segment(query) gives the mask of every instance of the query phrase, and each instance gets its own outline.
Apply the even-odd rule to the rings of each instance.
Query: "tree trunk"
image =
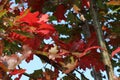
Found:
[[[97,17],[97,13],[94,8],[95,6],[95,2],[94,1],[96,0],[90,0],[90,4],[91,8],[90,6],[90,12],[93,20],[94,26],[95,29],[98,37],[99,43],[99,45],[105,50],[102,51],[102,55],[103,61],[105,65],[106,66],[107,66],[106,72],[107,70],[109,80],[114,80],[113,77],[114,75],[112,66],[109,54],[107,49],[105,43],[103,36],[103,33],[99,22]]]

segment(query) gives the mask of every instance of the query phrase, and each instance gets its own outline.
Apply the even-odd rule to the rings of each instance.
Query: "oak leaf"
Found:
[[[55,47],[51,47],[51,49],[49,51],[49,59],[55,60],[56,58],[60,58],[62,57],[58,54],[57,54],[59,50],[58,51],[57,46],[53,46]]]

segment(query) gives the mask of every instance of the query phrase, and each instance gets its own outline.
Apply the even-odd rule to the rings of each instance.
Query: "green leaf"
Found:
[[[14,41],[15,42],[11,42],[4,40],[4,51],[3,52],[8,54],[9,55],[14,54],[14,53],[19,51],[20,50],[21,50],[20,44],[19,43]]]
[[[32,38],[35,36],[33,35],[28,32],[20,31],[16,30],[15,32],[19,34],[23,35],[27,37]]]
[[[64,75],[63,80],[74,80],[69,77],[69,76],[65,76]]]
[[[52,20],[56,20],[58,19],[54,16],[50,16],[49,19],[50,22],[54,21]]]
[[[15,4],[19,3],[21,1],[19,0],[15,0]]]
[[[102,0],[97,0],[97,6],[102,9],[106,8],[105,7],[105,5],[104,5]]]
[[[70,23],[74,23],[75,21],[75,17],[72,12],[69,12],[67,16],[67,21],[70,21]]]
[[[61,34],[65,35],[69,35],[72,29],[67,27],[69,26],[66,24],[62,24],[64,25],[56,25],[55,27],[57,31]]]
[[[38,77],[42,78],[43,76],[43,70],[41,69],[37,70],[36,70],[31,74],[30,75],[35,77],[33,78],[40,78]]]

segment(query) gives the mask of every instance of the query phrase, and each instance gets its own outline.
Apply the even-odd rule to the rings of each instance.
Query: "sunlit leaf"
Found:
[[[48,20],[49,16],[48,14],[45,14],[41,15],[41,16],[38,22],[38,23],[43,22],[47,22],[49,19]]]
[[[26,70],[24,69],[14,69],[12,72],[11,70],[9,74],[12,75],[21,74],[25,73]]]
[[[77,5],[73,5],[73,10],[74,8],[75,13],[79,13],[80,9]]]

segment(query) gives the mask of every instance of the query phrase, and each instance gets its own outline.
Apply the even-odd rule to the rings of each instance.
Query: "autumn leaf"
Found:
[[[46,0],[27,0],[28,2],[28,6],[32,8],[32,10],[42,12],[42,9]]]
[[[82,7],[83,9],[86,5],[86,9],[87,7],[89,10],[90,6],[90,1],[88,0],[82,0]]]
[[[28,64],[32,59],[33,61],[33,56],[35,55],[31,54],[26,58],[25,62],[26,61]]]
[[[20,79],[22,76],[22,74],[19,74],[17,78],[14,79],[16,80],[20,80]]]
[[[25,73],[26,70],[24,69],[14,69],[12,72],[11,70],[9,74],[12,75],[21,74]]]
[[[40,12],[33,12],[35,13],[30,12],[30,10],[27,11],[29,12],[24,13],[26,12],[21,12],[20,15],[21,16],[19,20],[16,21],[23,23],[21,22],[26,23],[27,23],[31,26],[36,26],[37,22],[39,19],[38,17],[39,13]]]
[[[9,71],[7,67],[0,61],[0,68],[4,70],[5,72]]]
[[[86,70],[84,69],[89,68],[90,70],[91,66],[94,66],[95,70],[95,71],[100,72],[98,71],[103,70],[104,72],[105,68],[104,64],[101,59],[101,55],[95,50],[90,50],[92,51],[88,54],[82,57],[81,57],[79,62],[80,68]]]
[[[53,25],[52,24],[48,24],[43,22],[44,23],[41,23],[39,27],[35,30],[35,34],[36,33],[41,36],[44,36],[44,38],[48,38],[49,37],[55,32],[56,32],[56,31]]]
[[[53,46],[55,47],[51,47],[51,49],[49,51],[49,59],[55,60],[56,58],[60,58],[62,57],[58,54],[57,54],[59,50],[58,51],[57,46]]]
[[[61,4],[56,7],[56,11],[54,12],[54,16],[56,16],[58,21],[65,20],[66,20],[65,16],[64,16],[66,9],[64,5],[62,4]]]
[[[111,57],[113,57],[116,53],[117,55],[119,51],[120,53],[120,47],[119,47],[111,53]]]
[[[0,13],[0,18],[6,14],[7,12],[7,10],[3,9],[5,10],[1,10]]]
[[[73,10],[74,8],[75,13],[79,13],[80,9],[77,5],[73,5]]]
[[[3,49],[4,47],[3,42],[4,41],[0,40],[0,57],[2,55]]]
[[[91,49],[96,49],[101,48],[99,49],[105,50],[99,46],[93,46],[91,47],[90,47],[86,49],[85,50],[84,52],[79,55],[80,58],[86,55],[88,51],[93,50]]]
[[[105,4],[110,5],[116,6],[120,5],[120,0],[113,0],[108,2]]]
[[[63,70],[64,73],[69,73],[73,70],[75,69],[78,64],[78,60],[76,60],[70,63],[64,64],[63,63],[63,67],[67,69]]]
[[[43,22],[47,22],[49,19],[48,20],[49,16],[48,14],[41,14],[40,18],[39,19],[38,23]]]
[[[27,38],[24,42],[23,40],[24,44],[25,44],[29,46],[31,48],[35,50],[38,49],[41,43],[42,39],[42,36],[41,38],[37,36],[33,37],[35,38]]]

